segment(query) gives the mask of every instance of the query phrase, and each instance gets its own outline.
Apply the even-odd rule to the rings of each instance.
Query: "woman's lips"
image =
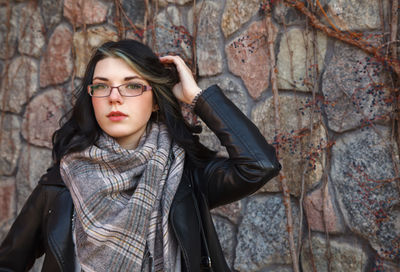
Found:
[[[106,116],[112,121],[120,121],[126,118],[127,116],[127,115],[121,112],[117,111],[113,111],[111,112]]]

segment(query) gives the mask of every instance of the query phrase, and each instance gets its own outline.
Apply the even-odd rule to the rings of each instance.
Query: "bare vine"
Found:
[[[279,135],[280,131],[280,109],[278,89],[277,82],[277,75],[275,59],[274,44],[272,39],[273,35],[272,25],[271,18],[271,8],[270,3],[267,3],[266,10],[265,24],[267,28],[268,53],[271,57],[271,81],[273,94],[275,115],[275,135]],[[285,175],[282,169],[279,175],[279,180],[281,184],[283,193],[283,200],[286,212],[287,220],[287,228],[290,251],[291,256],[292,260],[293,272],[300,272],[297,253],[294,239],[293,226],[293,218],[291,206],[291,199],[290,194]],[[279,159],[279,150],[277,150],[278,157]]]
[[[360,34],[349,32],[351,33],[347,33],[330,28],[324,24],[305,6],[303,2],[296,0],[282,0],[287,4],[295,8],[306,16],[314,27],[322,31],[328,35],[344,42],[355,46],[362,50],[370,55],[373,55],[376,59],[380,60],[391,67],[396,74],[400,77],[400,61],[387,56],[382,54],[378,49],[378,48],[363,39]]]

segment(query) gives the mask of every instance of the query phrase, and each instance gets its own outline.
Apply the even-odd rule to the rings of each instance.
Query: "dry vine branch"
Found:
[[[147,34],[148,22],[149,12],[150,14],[149,5],[149,0],[145,0],[145,9],[143,29],[143,33],[142,42],[145,44],[147,44]]]
[[[120,37],[122,36],[122,32],[124,28],[123,25],[123,21],[121,19],[121,14],[117,0],[114,0],[115,8],[115,17],[114,22],[116,26],[116,28],[118,32],[118,37]]]
[[[5,109],[7,99],[6,98],[9,92],[8,84],[9,84],[8,72],[10,63],[10,57],[9,59],[10,51],[10,47],[9,42],[11,30],[11,18],[12,10],[9,2],[7,0],[6,5],[6,14],[7,18],[6,23],[7,33],[5,39],[5,56],[7,56],[4,70],[4,74],[7,78],[7,80],[2,80],[3,84],[7,85],[5,86],[1,86],[3,89],[2,105],[2,109]],[[0,128],[3,128],[3,126],[5,115],[5,111],[1,111],[0,124]],[[0,146],[2,143],[2,137],[3,133],[0,133]]]
[[[390,46],[391,56],[392,58],[397,60],[397,44],[398,20],[399,0],[392,0],[392,12],[390,35],[389,48]],[[400,153],[400,96],[398,91],[399,89],[400,75],[398,73],[396,78],[394,78],[394,81],[397,86],[397,95],[395,103],[395,117],[393,118],[394,128],[394,132],[396,143],[397,143],[398,153]],[[395,163],[395,168],[396,176],[399,177],[399,169]],[[400,194],[400,179],[397,182],[397,187]],[[392,158],[394,155],[392,152]]]
[[[328,180],[329,182],[328,174],[330,169],[329,168],[324,170],[323,175],[323,182],[321,194],[322,194],[322,221],[325,233],[326,241],[327,245],[326,246],[326,250],[325,255],[327,259],[328,265],[328,271],[330,272],[332,269],[332,259],[333,257],[331,252],[330,239],[328,227],[328,225],[326,221],[327,220],[325,212],[326,210],[326,197],[329,192],[327,192],[328,188]],[[332,145],[327,147],[326,161],[326,165],[330,165],[330,157],[331,149]],[[329,137],[329,135],[327,135],[327,140],[328,144],[330,142]]]
[[[197,80],[197,59],[196,42],[198,25],[197,10],[196,0],[193,0],[193,9],[192,7],[193,13],[193,26],[192,45],[192,62],[193,66],[190,68],[192,68],[192,72],[196,78]],[[205,2],[203,1],[202,6],[202,8]]]
[[[127,21],[130,26],[134,31],[135,34],[139,34],[143,35],[143,32],[138,29],[126,13],[123,8],[122,4],[120,0],[115,0],[115,7],[118,13],[122,15]],[[121,26],[121,24],[124,32],[126,30],[124,26],[123,25],[123,21],[120,15],[119,16],[120,24],[117,25]]]
[[[376,47],[364,40],[352,34],[341,32],[336,31],[330,28],[321,22],[304,4],[304,3],[297,0],[284,0],[284,2],[291,6],[295,8],[302,13],[309,19],[311,24],[316,28],[322,31],[328,35],[344,42],[355,46],[359,48],[365,52],[373,56],[387,64],[391,67],[398,77],[400,77],[400,61],[387,56],[380,53],[377,47]]]
[[[391,29],[391,33],[390,42],[392,42],[391,46],[391,50],[392,58],[396,60],[397,58],[397,47],[395,42],[397,38],[398,24],[398,17],[399,1],[397,0],[393,0],[392,5],[392,12]]]
[[[270,4],[267,4],[265,22],[267,30],[268,48],[268,52],[270,56],[271,64],[271,81],[274,101],[275,117],[275,135],[278,135],[280,131],[280,115],[279,110],[280,108],[277,81],[274,47],[274,44],[272,40],[273,34],[271,16],[271,8]],[[283,200],[286,212],[287,220],[287,229],[291,256],[292,260],[293,270],[294,272],[298,272],[301,270],[299,268],[298,257],[294,240],[293,225],[293,217],[292,213],[290,195],[285,175],[282,169],[279,175],[279,179],[281,183],[283,194]],[[277,147],[278,158],[279,156],[279,151]]]

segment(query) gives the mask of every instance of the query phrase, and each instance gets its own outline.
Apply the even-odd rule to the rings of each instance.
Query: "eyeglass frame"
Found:
[[[136,95],[130,96],[132,95],[125,95],[121,94],[119,87],[130,84],[134,84],[130,82],[126,83],[125,83],[118,86],[110,86],[104,83],[90,84],[87,86],[88,94],[92,97],[99,98],[103,98],[108,97],[110,96],[113,89],[116,88],[120,96],[125,97],[136,97],[142,95],[144,91],[152,90],[152,88],[150,85],[146,85],[139,83],[134,83],[142,86],[141,91],[141,93]],[[103,84],[109,87],[110,88],[109,93],[108,95],[104,96],[93,96],[91,88],[91,86],[96,85],[98,84]]]

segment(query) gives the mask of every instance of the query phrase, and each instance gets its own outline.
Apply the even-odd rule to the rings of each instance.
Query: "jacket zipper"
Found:
[[[53,240],[50,235],[51,231],[50,233],[48,227],[48,222],[52,213],[52,210],[50,209],[48,209],[48,213],[46,225],[46,233],[48,234],[47,237],[49,245],[49,247],[52,253],[56,260],[61,272],[65,271],[64,270],[63,262],[60,257],[57,253],[55,249],[54,250],[55,244]]]
[[[201,256],[201,264],[200,262],[201,267],[200,268],[207,268],[212,269],[212,265],[209,250],[208,245],[207,243],[203,225],[201,219],[200,211],[198,207],[197,198],[193,195],[192,197],[196,211],[198,222],[201,232],[201,244],[205,247],[206,255],[208,256]],[[201,255],[203,255],[201,251]]]
[[[204,268],[211,269],[212,272],[212,264],[211,260],[208,246],[202,221],[201,218],[200,210],[198,206],[198,200],[194,193],[193,189],[191,193],[192,197],[196,211],[198,223],[200,228],[201,234],[201,244],[205,247],[206,255],[208,256],[201,256],[201,264],[200,262],[201,267],[199,268]],[[193,186],[193,177],[191,174],[189,178],[190,182],[190,186]],[[201,255],[203,255],[202,249],[200,252]]]
[[[180,238],[177,234],[177,232],[174,224],[171,224],[173,229],[175,233],[175,237],[177,238],[178,242],[179,245],[183,256],[185,261],[185,265],[188,272],[190,272],[191,271],[189,265],[188,267],[189,261],[189,257],[188,259],[187,253],[183,246],[182,247],[182,242]]]

